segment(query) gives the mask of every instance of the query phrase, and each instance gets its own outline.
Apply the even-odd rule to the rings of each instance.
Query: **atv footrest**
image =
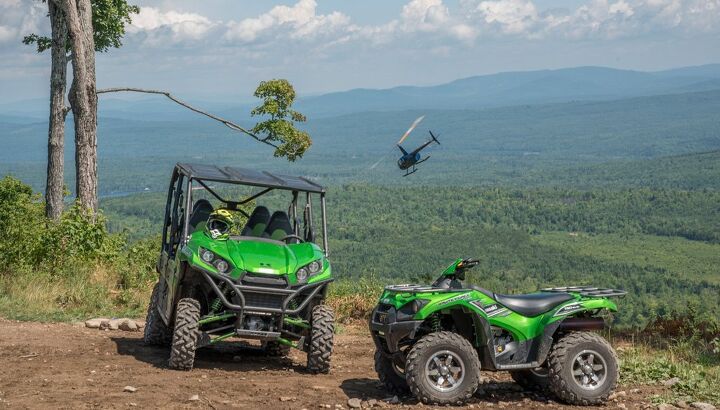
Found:
[[[603,288],[588,286],[570,286],[568,287],[555,287],[542,289],[542,291],[547,292],[577,293],[586,297],[620,297],[624,296],[628,293],[623,290],[612,289],[608,288]]]
[[[280,338],[280,332],[258,331],[242,329],[237,329],[236,334],[241,337],[262,340],[276,340]]]

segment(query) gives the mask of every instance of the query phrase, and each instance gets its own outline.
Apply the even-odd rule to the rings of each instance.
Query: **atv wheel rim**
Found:
[[[465,369],[463,361],[454,353],[448,350],[443,350],[433,354],[426,363],[425,368],[426,378],[429,384],[435,389],[441,392],[449,392],[455,390],[462,384],[465,374]]]
[[[607,365],[604,358],[594,350],[583,350],[577,354],[573,360],[572,369],[573,378],[577,385],[583,389],[588,390],[593,390],[597,389],[603,385],[606,379],[607,371]]]

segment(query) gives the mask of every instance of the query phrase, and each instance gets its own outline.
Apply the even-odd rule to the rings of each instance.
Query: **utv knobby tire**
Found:
[[[199,333],[200,304],[197,300],[190,298],[184,298],[179,301],[177,305],[174,331],[169,362],[169,367],[178,370],[191,370],[193,367]]]
[[[574,405],[597,405],[607,402],[609,396],[615,388],[618,377],[618,360],[615,351],[605,339],[596,333],[586,332],[571,332],[561,337],[553,346],[548,356],[549,378],[550,389],[561,401]],[[575,381],[573,374],[573,362],[577,354],[585,350],[592,350],[602,356],[606,364],[606,375],[602,385],[593,390],[587,390],[580,387]]]
[[[472,397],[479,385],[480,365],[477,352],[467,339],[460,335],[452,332],[444,331],[428,334],[419,340],[410,350],[406,360],[405,371],[407,383],[411,391],[422,403],[443,405],[454,404],[462,404]],[[436,389],[431,385],[426,376],[426,364],[434,354],[445,350],[450,351],[463,362],[465,369],[464,379],[456,389],[448,392],[442,392]]]
[[[509,372],[513,380],[518,384],[527,390],[544,391],[548,388],[549,384],[548,371],[547,366],[536,369],[527,369],[511,371]]]
[[[147,313],[143,340],[145,345],[158,346],[169,346],[172,340],[172,331],[163,321],[158,310],[160,294],[160,281],[154,285]]]
[[[272,357],[284,357],[289,355],[291,347],[276,341],[271,341],[264,343],[263,347],[266,355]]]
[[[404,373],[400,374],[398,369],[391,359],[384,355],[377,349],[374,356],[374,367],[380,381],[388,392],[397,395],[402,395],[406,394],[410,391],[405,377]]]
[[[312,308],[311,319],[310,339],[307,354],[307,370],[311,373],[329,373],[330,369],[330,362],[333,348],[334,328],[334,315],[331,309],[324,305],[319,305]]]

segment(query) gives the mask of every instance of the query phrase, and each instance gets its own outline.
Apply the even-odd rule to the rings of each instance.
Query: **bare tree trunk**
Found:
[[[70,103],[73,113],[75,128],[76,195],[81,207],[96,213],[98,206],[97,193],[97,103],[95,65],[95,55],[93,34],[91,0],[62,0],[63,10],[65,14],[72,48],[73,80],[70,92]]]
[[[52,35],[51,58],[50,101],[50,110],[48,140],[48,155],[46,189],[45,199],[46,203],[46,214],[49,218],[58,219],[63,209],[64,189],[64,141],[66,108],[64,102],[66,88],[67,58],[66,53],[67,31],[63,12],[52,0],[48,3]]]

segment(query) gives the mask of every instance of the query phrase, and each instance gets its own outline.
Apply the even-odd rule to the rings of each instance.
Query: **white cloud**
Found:
[[[248,43],[254,42],[260,37],[270,32],[280,32],[293,39],[312,39],[319,36],[336,34],[351,29],[349,17],[337,11],[324,15],[316,13],[317,3],[313,0],[300,0],[293,6],[276,6],[266,13],[254,18],[248,18],[238,22],[232,21],[227,24],[228,29],[225,34],[226,40]]]
[[[173,41],[198,40],[204,37],[217,24],[206,17],[195,13],[186,13],[174,11],[163,12],[156,8],[150,7],[142,7],[139,14],[132,16],[132,23],[127,32],[134,33],[144,32],[151,33],[156,32],[159,37],[163,35],[159,33],[169,33]],[[160,38],[153,36],[153,41],[160,41]]]

